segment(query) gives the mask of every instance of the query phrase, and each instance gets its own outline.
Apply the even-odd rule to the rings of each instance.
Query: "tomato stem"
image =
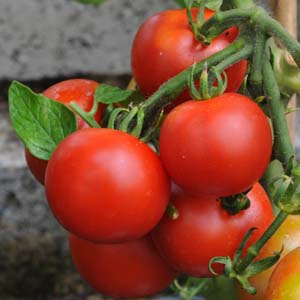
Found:
[[[201,27],[200,32],[209,41],[216,37],[227,29],[233,26],[244,26],[247,22],[253,27],[259,27],[266,35],[276,37],[281,43],[289,52],[292,56],[298,66],[300,67],[300,43],[294,39],[292,35],[286,31],[284,27],[278,22],[268,15],[266,11],[262,7],[255,7],[248,9],[239,8],[228,11],[220,12],[216,14],[207,20]]]
[[[255,4],[253,0],[227,0],[222,2],[225,2],[222,5],[222,10],[230,9],[235,8],[250,8],[254,6]]]
[[[266,38],[266,36],[259,26],[258,26],[256,30],[256,34],[254,52],[252,60],[252,64],[250,76],[249,80],[252,86],[257,87],[261,87],[262,85],[263,79],[262,72],[263,60],[265,56]]]
[[[101,127],[96,121],[94,118],[94,116],[88,112],[85,111],[78,105],[73,101],[72,101],[69,106],[71,107],[74,112],[78,115],[90,126],[94,128],[99,128]]]
[[[271,115],[274,133],[274,147],[273,147],[276,158],[283,163],[285,169],[294,155],[294,149],[291,140],[287,123],[285,116],[285,109],[281,99],[280,93],[272,67],[269,61],[265,55],[263,66],[263,84],[265,92],[268,102],[268,107]]]
[[[246,256],[244,258],[235,268],[236,273],[241,274],[254,260],[260,251],[266,243],[272,236],[277,230],[285,220],[287,218],[288,214],[282,211],[276,216],[276,217],[273,222],[264,233],[257,242],[248,248]]]

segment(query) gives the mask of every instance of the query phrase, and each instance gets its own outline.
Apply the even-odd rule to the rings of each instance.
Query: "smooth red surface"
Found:
[[[69,79],[55,84],[50,87],[43,92],[44,95],[49,98],[65,104],[68,106],[71,101],[76,102],[83,110],[88,111],[93,107],[94,92],[99,85],[100,84],[92,80],[82,79]],[[35,157],[25,148],[25,155],[28,167],[36,179],[42,184],[44,184],[46,167],[47,167],[47,161]],[[99,105],[98,111],[95,116],[95,120],[99,122],[105,105]],[[78,129],[89,127],[79,116],[77,118]]]
[[[253,227],[258,228],[252,235],[248,244],[252,243],[258,239],[258,238],[271,223],[274,217],[271,205],[267,195],[263,189],[259,184],[255,184],[253,188],[247,195],[251,202],[250,208],[235,215],[230,215],[226,210],[222,209],[220,201],[216,197],[208,196],[191,197],[185,194],[181,191],[177,191],[172,198],[172,202],[179,214],[178,219],[173,220],[166,214],[162,220],[152,233],[155,244],[161,254],[172,267],[179,271],[192,276],[207,277],[212,276],[208,268],[209,261],[216,256],[233,256],[238,247],[248,230]],[[216,272],[223,273],[223,266],[214,263],[213,267]]]
[[[193,64],[206,58],[217,52],[222,50],[232,43],[238,34],[237,28],[231,28],[213,40],[208,47],[196,40],[188,22],[185,9],[176,9],[160,12],[147,19],[140,27],[135,37],[132,48],[131,57],[132,72],[137,84],[144,95],[149,96],[157,90],[161,84],[165,82]],[[228,81],[227,92],[236,92],[243,82],[247,67],[247,62],[244,60],[230,67],[226,70]],[[176,100],[176,104],[190,99],[189,93],[186,89]],[[205,20],[212,16],[214,12],[209,10],[205,10]],[[196,17],[198,10],[193,8],[193,16]]]
[[[48,164],[45,183],[47,199],[54,214],[60,223],[69,231],[85,239],[100,242],[121,242],[138,238],[146,234],[158,223],[164,212],[168,203],[170,194],[169,180],[156,153],[146,144],[126,133],[117,130],[88,128],[80,130],[67,137],[56,149]]]
[[[47,168],[48,161],[46,160],[42,160],[38,158],[37,158],[30,153],[28,149],[25,148],[25,156],[28,168],[29,168],[31,172],[38,181],[42,184],[44,184],[46,168]]]
[[[72,258],[77,269],[83,278],[94,288],[101,293],[115,297],[142,297],[154,294],[168,287],[178,274],[161,258],[156,250],[150,237],[144,237],[140,239],[120,244],[96,244],[80,239],[73,235],[69,235],[69,242]]]
[[[242,95],[234,93],[227,93],[215,98],[203,101],[188,101],[178,106],[167,115],[161,127],[159,143],[161,158],[166,169],[172,179],[182,188],[190,193],[223,196],[237,194],[245,191],[261,178],[269,162],[272,149],[272,138],[270,126],[266,116],[256,103],[250,99]]]

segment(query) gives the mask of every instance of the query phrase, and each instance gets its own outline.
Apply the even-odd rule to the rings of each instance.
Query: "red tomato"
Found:
[[[44,91],[43,94],[47,97],[67,105],[72,101],[76,102],[83,110],[88,111],[92,108],[93,105],[94,93],[99,84],[93,80],[81,79],[69,79],[55,84]],[[45,171],[47,166],[47,161],[35,157],[25,148],[25,155],[28,167],[36,179],[42,184],[44,184],[45,175]],[[95,120],[99,122],[104,108],[104,106],[99,104],[99,108],[95,116]],[[80,129],[89,126],[79,117],[77,117],[78,129]]]
[[[284,222],[263,248],[259,254],[258,259],[262,259],[272,255],[277,251],[280,251],[283,246],[283,251],[281,257],[283,257],[288,253],[298,247],[300,247],[300,216],[296,215],[290,215]],[[245,291],[239,288],[239,292],[238,299],[243,300],[265,300],[265,294],[269,279],[276,265],[271,268],[250,278],[251,283],[257,290],[256,295],[250,295]]]
[[[119,244],[95,244],[79,238],[73,235],[69,235],[69,242],[72,258],[77,269],[83,278],[94,288],[101,293],[115,297],[142,297],[154,294],[168,287],[178,274],[160,257],[149,236],[128,242]]]
[[[266,300],[300,300],[300,248],[296,248],[283,258],[280,262],[276,267],[272,274],[267,288],[266,295]]]
[[[144,95],[149,96],[157,90],[159,86],[196,62],[200,61],[222,50],[232,43],[238,34],[237,28],[231,28],[213,40],[211,44],[207,46],[196,40],[188,22],[185,8],[160,12],[146,20],[139,29],[135,37],[132,48],[131,58],[132,72],[137,84]],[[226,70],[228,81],[227,92],[236,92],[240,86],[244,79],[248,63],[244,60],[230,67]],[[176,104],[190,99],[189,93],[186,89],[176,100]],[[205,19],[207,19],[215,13],[207,9],[205,11]],[[199,9],[195,8],[192,12],[195,19]]]
[[[42,184],[44,184],[45,174],[48,162],[47,160],[43,160],[36,157],[31,154],[28,149],[25,148],[25,158],[29,169],[36,179]]]
[[[95,90],[100,84],[92,80],[82,79],[69,79],[55,84],[47,89],[42,93],[49,98],[65,104],[68,106],[70,102],[74,101],[78,105],[84,110],[88,111],[92,108],[93,104]],[[95,116],[95,120],[99,122],[103,111],[105,106],[100,104],[98,110]],[[78,129],[89,127],[80,117],[77,117]]]
[[[243,238],[249,229],[253,227],[258,228],[251,237],[249,244],[255,242],[264,231],[270,224],[274,218],[272,208],[267,195],[260,184],[256,183],[247,195],[251,202],[250,208],[235,215],[231,215],[221,207],[220,201],[216,197],[210,196],[203,196],[193,197],[188,195],[181,191],[173,195],[172,202],[180,215],[176,220],[172,220],[168,215],[165,215],[160,223],[154,230],[152,235],[155,243],[159,251],[166,260],[173,267],[177,270],[192,276],[207,277],[212,276],[208,268],[209,261],[216,256],[233,256]],[[213,267],[215,271],[221,273],[223,269],[221,265],[215,264]]]
[[[68,231],[86,239],[97,242],[122,242],[138,238],[146,234],[158,223],[164,212],[168,203],[170,194],[169,180],[157,155],[149,146],[132,136],[119,130],[88,128],[75,132],[62,141],[53,154],[48,164],[45,183],[47,199],[54,214],[58,220]]]
[[[225,196],[241,193],[251,187],[263,174],[269,162],[272,149],[272,139],[271,130],[267,118],[257,104],[250,99],[242,95],[234,93],[227,93],[215,98],[204,101],[188,101],[178,106],[167,115],[161,127],[159,144],[162,161],[172,179],[181,187],[189,193]]]

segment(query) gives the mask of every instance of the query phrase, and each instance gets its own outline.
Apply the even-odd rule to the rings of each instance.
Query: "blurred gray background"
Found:
[[[12,78],[22,81],[39,93],[53,83],[71,77],[84,77],[125,86],[130,78],[130,49],[135,31],[145,18],[160,10],[176,6],[172,0],[110,0],[98,7],[83,5],[70,0],[0,0],[0,300],[9,299],[52,299],[69,300],[78,299],[97,300],[101,298],[82,281],[74,270],[68,252],[65,233],[53,218],[46,203],[42,186],[36,182],[26,168],[23,152],[23,147],[14,134],[10,125],[7,110],[7,88]]]

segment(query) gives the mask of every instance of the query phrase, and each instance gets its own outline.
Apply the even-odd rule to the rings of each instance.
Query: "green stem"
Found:
[[[70,104],[70,106],[74,112],[78,115],[90,126],[94,128],[99,128],[101,127],[96,121],[92,115],[85,111],[73,101]]]
[[[299,68],[300,66],[300,43],[296,40],[294,38],[281,24],[271,17],[266,14],[265,13],[265,17],[261,20],[259,20],[260,25],[265,33],[278,39],[281,43],[283,47],[285,47],[292,56]]]
[[[222,6],[222,10],[230,9],[235,8],[250,8],[254,6],[255,6],[255,4],[253,0],[225,0],[227,1],[222,1],[224,2]]]
[[[150,127],[153,119],[155,119],[156,114],[174,99],[178,96],[178,95],[188,84],[188,79],[193,67],[192,65],[191,67],[183,71],[163,84],[156,92],[145,101],[141,107],[144,109],[145,115],[145,126]],[[247,32],[246,34],[242,35],[225,49],[196,64],[194,67],[194,78],[199,77],[203,69],[206,63],[209,68],[217,64],[218,64],[229,56],[231,56],[240,51],[248,47],[252,44],[252,38],[251,33]],[[249,51],[243,51],[245,57],[249,57]]]
[[[236,266],[235,271],[239,274],[241,274],[254,260],[259,253],[260,251],[266,243],[273,235],[285,220],[287,218],[288,214],[282,211],[276,216],[276,217],[272,224],[269,227],[256,243],[248,248],[247,253],[243,260],[242,259],[241,263]]]
[[[200,31],[201,34],[206,37],[206,40],[210,41],[230,27],[234,26],[238,26],[243,24],[248,21],[254,26],[258,26],[266,35],[272,36],[278,39],[281,43],[288,51],[292,56],[298,66],[300,67],[300,43],[294,39],[292,35],[288,32],[285,29],[282,25],[267,14],[265,10],[259,7],[255,7],[248,9],[234,9],[230,11],[220,12],[216,14],[205,22],[201,28]]]
[[[274,133],[274,151],[276,158],[282,162],[285,167],[287,167],[291,159],[294,155],[294,149],[291,140],[287,123],[285,116],[285,109],[282,102],[280,97],[280,93],[271,64],[265,55],[263,67],[263,84],[264,88],[268,101],[268,106],[271,115]]]
[[[219,35],[227,29],[233,26],[238,26],[250,20],[253,15],[257,10],[257,8],[249,9],[235,9],[218,13],[213,16],[206,21],[202,26],[200,30],[201,34],[206,37],[207,40],[211,40]]]
[[[263,60],[265,57],[266,40],[266,36],[264,32],[262,31],[260,27],[256,27],[256,34],[254,52],[252,62],[250,78],[250,83],[255,87],[259,87],[261,86],[263,81],[262,68],[263,64]]]
[[[228,57],[227,57],[222,61],[214,67],[215,71],[221,73],[226,70],[225,69],[229,67],[235,63],[244,59],[246,59],[250,57],[254,50],[253,43],[248,43],[247,46]],[[214,77],[214,72],[210,72],[209,77],[209,82],[210,84],[213,82],[215,75]]]

